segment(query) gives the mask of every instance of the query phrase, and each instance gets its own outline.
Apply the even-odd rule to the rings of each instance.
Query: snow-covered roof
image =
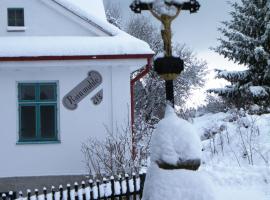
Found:
[[[91,24],[107,33],[108,36],[34,36],[19,36],[21,37],[11,36],[0,37],[0,42],[1,46],[0,51],[0,57],[28,57],[51,56],[81,56],[116,55],[147,54],[155,54],[147,43],[136,38],[124,32],[108,22],[105,15],[104,6],[102,0],[51,0],[69,10],[74,14],[78,15]]]
[[[64,37],[60,36],[56,37],[29,37],[0,37],[0,42],[1,46],[0,51],[0,57],[27,57],[50,56],[68,56],[91,55],[112,55],[149,54],[153,54],[153,52],[150,48],[148,44],[131,36],[127,34],[122,33],[115,36],[90,37],[78,36],[68,36]]]
[[[88,16],[88,15],[97,17],[98,18],[101,20],[107,21],[106,20],[106,16],[103,1],[101,0],[54,0],[57,2],[72,10],[82,14],[84,16]]]

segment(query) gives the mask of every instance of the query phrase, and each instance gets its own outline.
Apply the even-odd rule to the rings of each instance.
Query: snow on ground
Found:
[[[270,200],[270,169],[269,165],[270,159],[270,114],[258,116],[252,116],[242,112],[230,112],[226,113],[207,114],[192,120],[195,127],[199,130],[199,134],[203,140],[203,164],[199,170],[207,176],[208,176],[215,186],[215,191],[217,194],[217,200]]]
[[[178,118],[171,109],[167,108],[165,118],[160,121],[153,135],[151,143],[151,163],[147,173],[143,200],[158,200],[169,199],[198,200],[209,199],[222,200],[270,200],[270,195],[270,115],[253,116],[249,115],[243,111],[237,111],[233,110],[227,113],[207,114],[193,119],[193,126],[184,120]],[[157,161],[162,160],[167,163],[174,164],[182,158],[188,159],[191,152],[191,158],[198,157],[198,153],[189,149],[189,144],[195,151],[196,147],[200,147],[195,138],[194,133],[198,134],[202,140],[202,164],[199,171],[181,170],[166,170],[158,168]]]

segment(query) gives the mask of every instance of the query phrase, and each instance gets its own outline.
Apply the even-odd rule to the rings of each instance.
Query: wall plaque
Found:
[[[102,102],[103,98],[103,90],[102,88],[99,92],[94,95],[91,99],[94,105],[98,105]]]
[[[81,101],[102,83],[102,77],[100,73],[96,71],[91,71],[88,73],[88,77],[85,79],[74,88],[66,95],[64,97],[62,101],[64,106],[68,109],[73,110],[75,110],[77,107],[79,102]]]

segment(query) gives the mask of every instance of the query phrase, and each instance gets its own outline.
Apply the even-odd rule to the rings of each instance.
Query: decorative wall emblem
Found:
[[[99,92],[94,95],[91,99],[94,105],[98,105],[102,102],[103,98],[103,90],[102,88]]]
[[[91,71],[88,73],[88,77],[85,79],[74,88],[66,95],[64,97],[62,101],[64,106],[68,109],[73,110],[75,110],[77,107],[79,102],[81,101],[87,96],[102,83],[102,77],[100,73],[96,71]],[[103,97],[103,90],[100,90],[95,96],[91,98],[94,104],[97,105],[102,101]]]

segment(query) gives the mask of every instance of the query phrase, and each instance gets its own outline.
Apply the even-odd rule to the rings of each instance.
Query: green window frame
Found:
[[[8,8],[7,11],[8,22],[8,26],[15,27],[24,27],[25,24],[24,19],[24,9],[22,8]]]
[[[19,143],[30,142],[49,142],[58,141],[58,111],[57,88],[57,83],[18,83],[18,92],[19,126]]]

